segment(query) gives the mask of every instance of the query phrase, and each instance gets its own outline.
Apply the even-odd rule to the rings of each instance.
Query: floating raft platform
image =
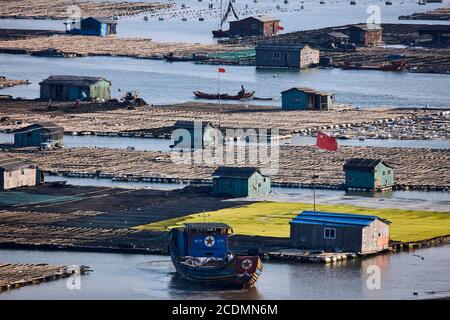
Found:
[[[37,284],[42,282],[46,282],[69,277],[74,274],[78,273],[83,275],[84,274],[91,271],[88,266],[81,266],[78,268],[74,268],[65,266],[42,264],[14,264],[0,263],[0,292],[18,288],[29,285]]]
[[[264,256],[270,260],[279,261],[306,262],[307,263],[332,263],[342,261],[349,259],[357,258],[359,256],[355,253],[347,252],[340,253],[328,252],[319,252],[315,250],[305,250],[289,248],[290,249],[282,249],[270,252],[269,252]]]

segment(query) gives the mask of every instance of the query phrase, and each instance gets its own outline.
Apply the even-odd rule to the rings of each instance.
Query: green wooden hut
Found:
[[[81,100],[88,100],[92,99],[109,100],[111,97],[111,82],[103,78],[99,77],[76,76],[64,75],[53,75],[39,83],[40,85],[40,98],[44,100],[68,100],[74,101],[78,99]]]
[[[324,92],[304,87],[296,87],[286,90],[281,93],[282,97],[282,110],[329,110],[333,108],[334,98],[334,93]]]
[[[195,149],[203,148],[215,144],[218,129],[209,122],[197,121],[186,121],[182,120],[178,121],[174,124],[174,130],[186,130],[186,132],[180,132],[180,134],[175,133],[175,138],[173,148],[188,149],[190,148]]]
[[[378,159],[349,158],[344,164],[345,178],[345,185],[347,189],[353,189],[378,190],[390,188],[394,185],[394,172],[393,167]]]
[[[253,197],[268,194],[271,190],[271,178],[261,173],[259,169],[254,167],[220,167],[212,174],[213,181],[213,185],[214,194],[218,196],[225,195],[235,197]]]
[[[14,137],[14,146],[19,148],[24,147],[41,147],[44,143],[50,146],[62,146],[63,144],[64,128],[51,122],[44,122],[40,123],[36,123],[13,131]]]

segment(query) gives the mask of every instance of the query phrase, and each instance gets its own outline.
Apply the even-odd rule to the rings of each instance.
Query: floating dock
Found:
[[[265,256],[267,259],[275,261],[289,261],[296,262],[319,263],[332,263],[342,261],[349,259],[353,259],[358,257],[357,253],[345,252],[340,253],[328,252],[323,252],[315,250],[303,250],[291,248],[282,249],[275,251],[268,252]]]

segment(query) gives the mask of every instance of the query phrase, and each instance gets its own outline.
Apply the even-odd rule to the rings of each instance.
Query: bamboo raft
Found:
[[[428,109],[384,109],[380,108],[359,110],[345,105],[336,105],[331,111],[321,112],[319,118],[316,111],[295,110],[291,111],[282,110],[278,107],[268,106],[237,105],[223,104],[218,109],[217,104],[192,102],[172,105],[155,105],[129,110],[125,108],[114,108],[107,103],[103,104],[81,104],[85,111],[77,112],[68,110],[73,104],[55,103],[59,110],[54,112],[47,112],[47,102],[6,100],[2,104],[2,111],[11,118],[10,122],[1,123],[0,129],[9,130],[18,128],[17,122],[21,122],[21,126],[39,122],[51,121],[64,127],[67,133],[81,135],[125,136],[132,137],[157,137],[166,138],[170,136],[174,123],[179,120],[197,120],[208,121],[216,125],[220,114],[220,126],[225,129],[230,128],[240,128],[244,129],[255,128],[262,129],[278,128],[281,134],[298,134],[310,135],[319,130],[332,130],[350,136],[360,129],[371,129],[366,131],[367,138],[383,135],[388,135],[394,139],[420,139],[433,131],[441,138],[448,138],[449,119],[448,111]]]
[[[69,277],[78,272],[83,275],[91,271],[88,266],[82,266],[77,270],[65,266],[42,264],[16,264],[0,263],[0,292],[18,288],[29,285],[37,284],[42,282],[46,282]]]
[[[354,157],[382,158],[393,166],[395,170],[397,185],[414,190],[447,190],[450,186],[450,177],[447,173],[450,169],[450,154],[449,150],[417,148],[403,148],[359,147],[341,146],[339,152],[335,153],[319,151],[313,146],[281,145],[279,151],[279,170],[272,178],[273,183],[280,183],[286,186],[298,184],[311,184],[315,157],[317,166],[322,169],[317,173],[316,185],[335,186],[341,186],[344,182],[344,174],[342,167],[346,159]],[[170,152],[143,151],[99,148],[69,148],[49,151],[30,151],[10,150],[8,153],[37,164],[44,171],[56,174],[83,174],[95,176],[106,175],[110,177],[133,179],[150,178],[173,178],[186,181],[194,179],[210,179],[215,166],[204,164],[174,164]],[[263,167],[271,163],[269,157],[269,163],[258,162]],[[248,162],[248,149],[245,156]]]
[[[119,2],[103,1],[95,2],[91,1],[69,0],[60,0],[56,2],[49,0],[21,0],[19,1],[8,1],[0,6],[0,16],[3,18],[40,18],[63,19],[67,19],[68,15],[67,9],[73,5],[77,5],[85,16],[98,16],[102,17],[121,16],[128,16],[151,12],[150,13],[162,11],[172,8],[175,4],[157,2],[153,3],[145,2]]]

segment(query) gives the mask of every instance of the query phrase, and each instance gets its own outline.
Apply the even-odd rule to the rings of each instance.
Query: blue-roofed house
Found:
[[[390,222],[377,216],[313,211],[303,211],[290,221],[290,242],[293,247],[316,250],[352,252],[362,254],[368,254],[388,250],[389,238]]]

